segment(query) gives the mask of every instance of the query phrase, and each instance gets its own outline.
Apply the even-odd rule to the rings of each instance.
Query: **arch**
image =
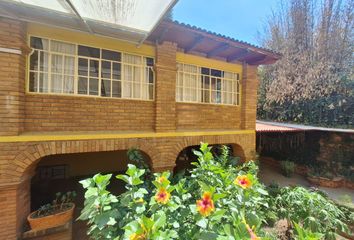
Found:
[[[93,152],[110,151],[125,150],[134,147],[144,152],[152,159],[159,154],[153,142],[148,142],[141,139],[107,139],[103,140],[90,140],[46,142],[32,145],[26,148],[15,156],[13,163],[8,165],[6,170],[6,174],[10,174],[12,177],[16,177],[20,181],[31,176],[32,175],[36,165],[40,160],[42,158],[46,156],[58,154],[81,153]]]

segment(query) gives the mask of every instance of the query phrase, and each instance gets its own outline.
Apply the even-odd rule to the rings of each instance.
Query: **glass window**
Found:
[[[198,67],[193,65],[177,63],[176,90],[176,101],[183,102],[194,102],[207,103],[220,104],[239,105],[239,83],[238,74],[224,71],[216,69],[212,69],[204,67]]]
[[[154,99],[154,59],[152,58],[135,55],[109,50],[80,45],[36,37],[30,37],[30,44],[32,51],[29,57],[29,92],[45,92],[59,94],[73,94],[120,98],[130,98],[148,100]]]

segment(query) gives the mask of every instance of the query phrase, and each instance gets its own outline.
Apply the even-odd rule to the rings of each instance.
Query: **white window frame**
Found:
[[[27,42],[32,51],[27,55],[26,64],[27,62],[26,79],[26,93],[31,94],[58,95],[63,96],[98,97],[108,99],[125,99],[130,100],[153,101],[155,100],[156,74],[154,70],[154,66],[146,66],[144,59],[149,58],[153,59],[155,65],[155,57],[144,55],[140,55],[119,50],[94,46],[83,43],[82,44],[53,38],[45,37],[38,35],[31,35],[28,35]],[[51,92],[51,64],[52,54],[60,55],[73,57],[75,58],[74,75],[74,93],[63,93],[63,87],[61,93],[57,92]],[[78,69],[78,58],[84,58],[89,61],[92,60],[99,61],[98,86],[98,95],[89,95],[89,85],[87,94],[78,94],[78,82],[79,78]],[[101,65],[102,61],[116,62],[121,64],[121,79],[117,81],[121,81],[121,97],[112,97],[112,87],[110,96],[101,96],[101,81],[109,79],[102,78],[101,71],[102,70]],[[30,91],[30,73],[33,72],[43,73],[39,70],[40,66],[38,64],[38,71],[30,71],[30,57],[35,51],[48,53],[48,92],[39,92],[39,79],[37,82],[37,92]],[[140,79],[140,98],[134,98],[132,93],[134,84],[131,84],[131,97],[124,97],[124,82],[132,82],[124,80],[124,65],[135,66],[139,67],[141,76]],[[59,53],[51,50],[51,41],[56,41],[75,45],[75,54]],[[100,58],[82,56],[78,55],[78,45],[95,48],[100,50]],[[31,37],[35,37],[47,40],[48,42],[48,50],[35,49],[30,46]],[[106,50],[121,53],[121,61],[116,61],[102,58],[102,50]],[[141,58],[141,64],[123,63],[123,56],[124,54],[137,56]],[[152,84],[152,98],[142,98],[143,86],[144,84],[148,86],[148,91],[150,92],[149,88]],[[143,74],[151,69],[153,76],[153,83],[144,82]],[[112,81],[116,81],[112,78],[113,74],[111,70],[111,87],[112,85]]]
[[[178,62],[177,63],[176,86],[176,102],[185,103],[189,103],[208,104],[217,105],[240,106],[241,104],[241,88],[240,73],[236,72],[227,71],[210,67],[200,66]],[[219,77],[204,74],[200,73],[202,68],[206,68],[220,71],[230,73],[236,77],[234,78],[227,78],[224,73],[223,76]],[[186,86],[185,79],[186,75],[196,75],[197,81],[201,82],[203,76],[203,81],[200,87],[194,87]],[[203,102],[204,94],[204,77],[209,77],[209,102]],[[195,89],[195,101],[190,100],[186,100],[185,89]],[[212,88],[211,78],[221,79],[221,89],[218,91]],[[221,97],[220,98],[220,103],[212,102],[212,95],[213,91],[216,95],[220,91]],[[188,72],[184,71],[186,65],[189,66],[197,67],[197,73]],[[225,81],[231,81],[232,91],[227,91],[222,88],[225,83]],[[231,94],[232,99],[232,103],[226,103],[225,97],[226,93]],[[198,86],[197,82],[194,86]],[[181,97],[179,93],[183,93]]]

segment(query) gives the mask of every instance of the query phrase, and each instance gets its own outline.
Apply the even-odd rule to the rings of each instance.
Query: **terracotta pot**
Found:
[[[35,230],[52,228],[58,226],[63,225],[72,219],[75,206],[75,204],[71,203],[67,203],[71,205],[71,207],[65,211],[61,212],[55,214],[42,217],[35,218],[31,217],[36,214],[39,211],[32,212],[27,218],[27,219],[32,230],[35,229]]]

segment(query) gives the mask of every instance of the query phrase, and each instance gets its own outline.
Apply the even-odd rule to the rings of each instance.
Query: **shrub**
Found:
[[[91,178],[81,181],[81,183],[86,190],[84,208],[79,219],[88,221],[89,229],[88,234],[95,239],[251,239],[258,239],[256,234],[263,235],[259,228],[265,220],[265,211],[267,204],[263,197],[267,195],[263,185],[259,183],[256,176],[258,168],[252,161],[236,167],[229,164],[227,148],[223,148],[223,154],[216,161],[207,144],[201,144],[200,151],[193,151],[198,157],[198,162],[193,163],[196,167],[190,171],[190,175],[182,178],[175,184],[170,183],[170,173],[168,172],[154,174],[153,189],[145,189],[143,181],[146,171],[130,164],[125,175],[120,175],[116,177],[126,182],[126,192],[118,196],[113,195],[106,189],[112,176],[98,174]]]
[[[291,161],[282,161],[281,164],[281,168],[284,176],[289,177],[291,177],[293,174],[295,170],[295,163]]]

